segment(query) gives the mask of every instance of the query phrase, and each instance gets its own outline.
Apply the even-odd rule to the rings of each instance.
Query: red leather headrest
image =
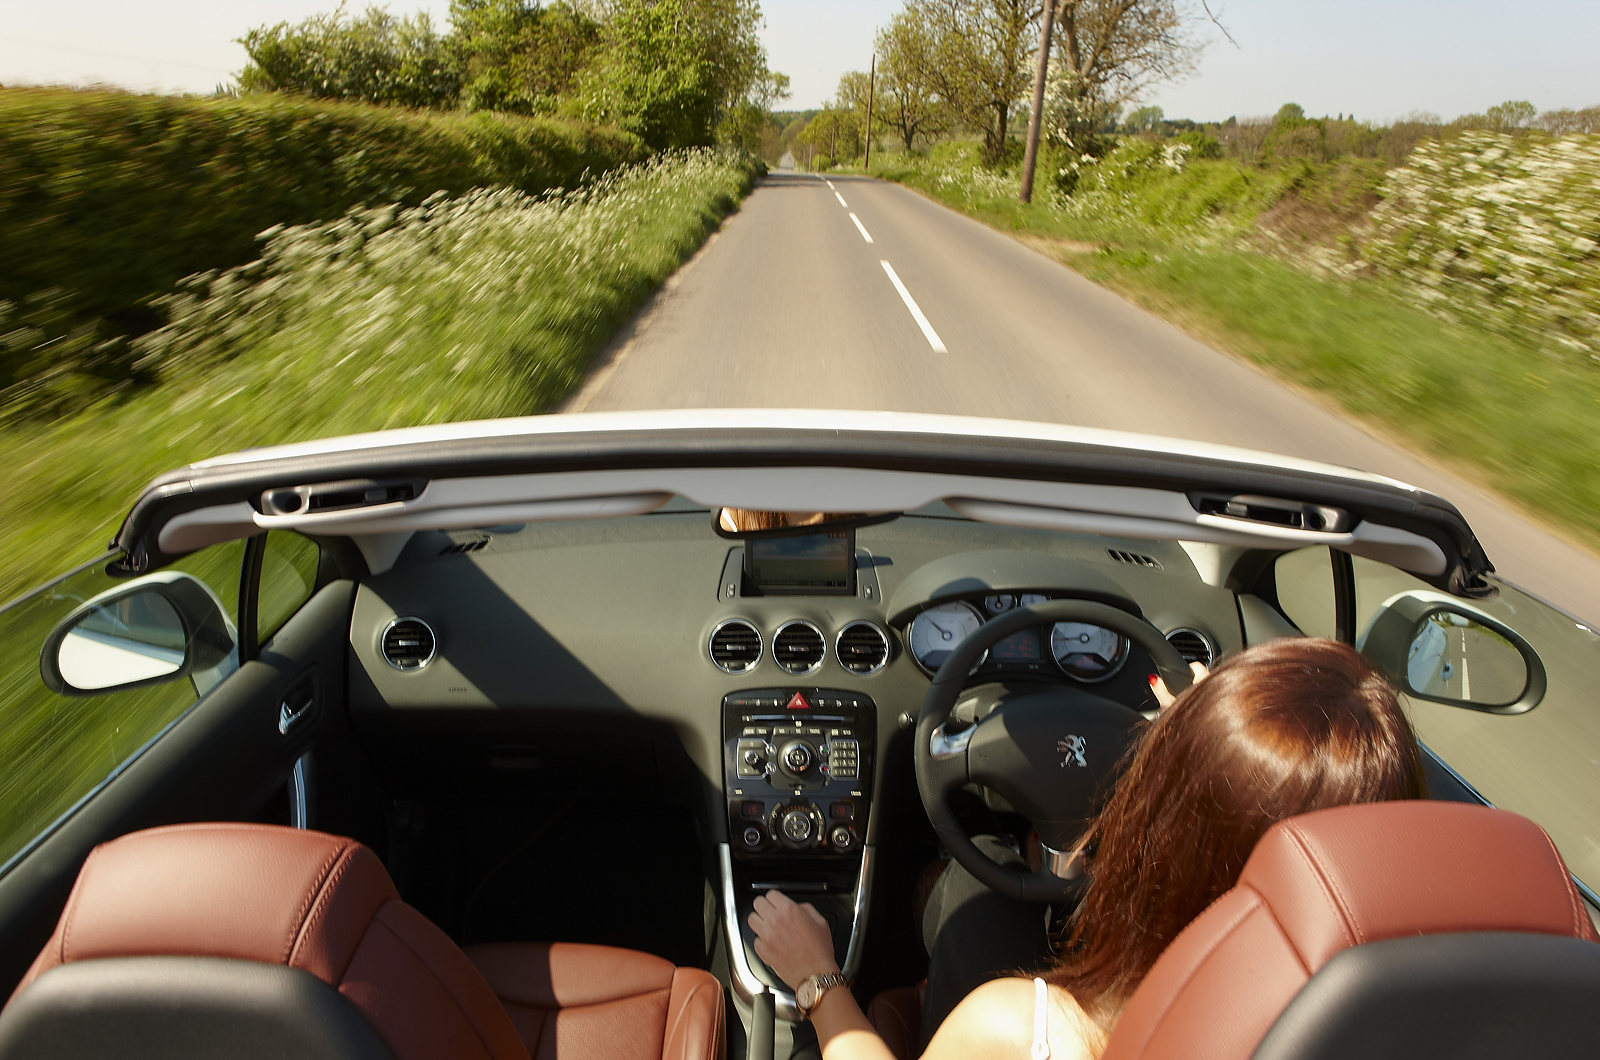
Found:
[[[132,956],[196,956],[230,958],[291,965],[337,985],[378,907],[399,897],[383,865],[369,849],[352,840],[316,832],[266,825],[211,823],[175,826],[134,833],[96,847],[86,861],[54,935],[17,990],[50,968],[69,961]]]
[[[1319,811],[1283,822],[1268,831],[1253,852],[1238,882],[1262,895],[1312,974],[1338,952],[1353,945],[1412,935],[1481,931],[1522,932],[1593,937],[1593,928],[1561,858],[1547,834],[1530,820],[1510,813],[1460,803],[1392,802]]]
[[[1558,852],[1540,827],[1514,814],[1466,804],[1413,801],[1348,806],[1308,814],[1274,825],[1256,846],[1235,888],[1220,898],[1174,940],[1136,991],[1115,1028],[1102,1060],[1247,1060],[1289,1001],[1331,957],[1350,946],[1405,936],[1480,931],[1541,933],[1597,940],[1593,925]]]

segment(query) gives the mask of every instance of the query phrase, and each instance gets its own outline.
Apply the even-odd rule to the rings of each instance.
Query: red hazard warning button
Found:
[[[803,709],[807,710],[811,709],[811,706],[806,700],[800,692],[796,692],[786,705],[786,709],[791,710]]]

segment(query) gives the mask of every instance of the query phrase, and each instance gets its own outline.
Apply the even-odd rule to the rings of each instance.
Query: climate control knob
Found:
[[[802,807],[794,807],[785,812],[781,821],[781,826],[784,836],[793,843],[799,844],[804,843],[812,837],[813,829],[813,821],[808,808]]]
[[[848,827],[841,825],[832,829],[829,835],[829,842],[835,850],[842,853],[847,851],[854,845],[854,836]]]
[[[814,757],[811,747],[807,744],[797,740],[786,745],[783,751],[782,761],[787,771],[797,775],[802,774],[813,765]]]
[[[756,749],[752,748],[745,751],[743,757],[745,764],[753,768],[759,767],[762,763],[762,755]]]
[[[761,844],[762,836],[760,829],[754,826],[750,826],[743,830],[742,839],[745,846],[752,849],[757,847]]]

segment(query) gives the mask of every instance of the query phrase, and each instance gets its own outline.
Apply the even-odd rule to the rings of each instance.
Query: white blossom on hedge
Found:
[[[1417,293],[1422,305],[1440,315],[1513,333],[1584,356],[1600,353],[1600,135],[1520,138],[1476,131],[1452,140],[1426,143],[1388,177],[1371,220],[1371,234],[1361,247],[1362,259],[1377,272],[1396,279]]]

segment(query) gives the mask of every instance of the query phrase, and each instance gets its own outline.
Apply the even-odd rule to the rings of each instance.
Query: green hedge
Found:
[[[190,274],[244,263],[259,255],[258,234],[267,228],[329,219],[362,204],[417,203],[436,190],[455,195],[480,186],[503,185],[532,193],[583,183],[588,177],[646,157],[642,143],[628,133],[555,120],[422,112],[267,96],[214,100],[49,89],[0,89],[0,317],[0,406],[41,411],[77,406],[137,376],[126,339],[163,322],[151,300]]]

